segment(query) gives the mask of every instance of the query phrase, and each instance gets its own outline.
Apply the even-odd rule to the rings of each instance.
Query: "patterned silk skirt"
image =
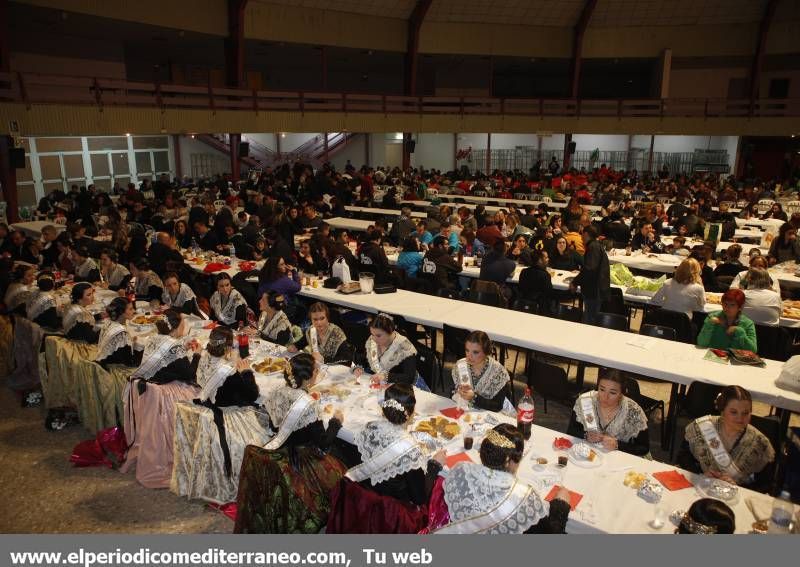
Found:
[[[317,533],[326,525],[330,508],[330,494],[348,469],[333,455],[323,455],[314,447],[283,447],[275,452],[257,446],[251,445],[246,448],[241,468],[237,504],[237,519],[233,533]]]

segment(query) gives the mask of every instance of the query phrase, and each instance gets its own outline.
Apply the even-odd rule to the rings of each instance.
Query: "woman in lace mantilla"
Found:
[[[257,326],[258,332],[261,338],[271,342],[285,346],[292,344],[295,340],[300,338],[301,331],[292,325],[284,311],[286,304],[284,295],[275,292],[264,292],[259,301],[260,314]]]
[[[131,274],[135,279],[135,291],[136,299],[146,301],[161,300],[163,293],[163,284],[160,278],[151,269],[149,264],[146,259],[142,258],[130,264]]]
[[[138,366],[142,356],[141,351],[134,351],[132,339],[126,327],[126,323],[134,317],[134,306],[125,298],[117,297],[105,308],[109,318],[101,328],[98,344],[98,352],[95,359],[100,365],[106,367],[110,364],[119,364],[127,366]]]
[[[265,404],[272,428],[278,430],[265,447],[247,446],[242,464],[237,502],[237,517],[234,533],[317,533],[327,523],[330,506],[330,494],[346,470],[346,466],[329,452],[343,423],[343,414],[338,410],[334,412],[326,428],[321,418],[317,402],[306,391],[315,384],[318,373],[316,362],[310,354],[301,353],[291,359],[289,368],[284,372],[286,385],[269,394]]]
[[[482,331],[473,331],[468,336],[465,342],[465,351],[466,357],[459,360],[453,368],[453,382],[456,388],[453,399],[470,403],[479,408],[491,411],[499,411],[504,410],[513,412],[513,408],[506,396],[510,378],[506,368],[490,355],[492,351],[492,345],[487,335]]]
[[[641,407],[634,401],[624,395],[625,387],[623,374],[611,369],[599,378],[596,391],[586,392],[576,400],[568,427],[567,433],[576,437],[585,437],[590,443],[601,443],[606,450],[619,450],[639,456],[649,456],[650,442],[647,417]]]
[[[247,323],[247,304],[244,298],[239,291],[233,288],[231,279],[229,275],[225,273],[219,273],[216,279],[216,286],[217,290],[212,296],[210,302],[212,319],[228,327],[236,328]]]
[[[118,254],[112,249],[104,249],[100,255],[100,274],[106,288],[113,291],[125,290],[127,287],[132,277],[128,269],[118,263]]]
[[[94,289],[92,285],[84,282],[77,284],[72,288],[71,295],[72,304],[66,311],[63,318],[63,330],[66,337],[71,340],[83,341],[92,344],[98,343],[99,332],[95,328],[95,319],[91,312],[86,308],[94,302]]]
[[[50,272],[41,272],[37,279],[37,288],[32,291],[27,303],[26,308],[27,318],[33,322],[43,327],[50,329],[61,329],[61,319],[59,315],[56,301],[52,291],[56,285],[53,276]]]
[[[693,421],[685,429],[685,439],[677,460],[680,466],[694,472],[701,472],[706,475],[757,490],[764,490],[768,488],[774,471],[775,451],[769,439],[750,424],[752,407],[751,393],[739,386],[726,386],[717,397],[715,404],[720,416],[704,416]]]
[[[144,351],[141,364],[131,377],[131,381],[137,379],[158,384],[163,384],[175,381],[180,381],[188,383],[195,383],[200,356],[197,352],[201,348],[195,341],[191,342],[189,351],[181,339],[187,335],[188,325],[182,314],[173,309],[168,309],[156,324],[159,335],[151,337]]]
[[[559,533],[564,533],[570,509],[569,500],[569,491],[560,486],[555,498],[549,504],[530,486],[515,477],[524,450],[524,438],[514,425],[500,424],[488,432],[481,444],[480,452],[481,464],[466,462],[458,464],[437,488],[431,501],[442,502],[441,506],[449,517],[449,523],[438,529],[435,533],[484,534]],[[440,526],[429,526],[432,531]]]
[[[330,322],[330,313],[328,308],[325,304],[318,302],[311,305],[308,312],[311,322],[311,326],[297,343],[288,347],[290,352],[296,352],[301,349],[312,355],[318,363],[348,365],[352,364],[354,353],[353,348],[341,328]]]
[[[164,277],[163,281],[164,287],[164,292],[161,299],[162,303],[185,314],[201,316],[201,318],[207,318],[200,310],[194,292],[187,284],[180,282],[179,276],[174,272],[167,272]]]
[[[21,264],[16,266],[13,273],[13,281],[6,290],[4,301],[6,308],[10,311],[24,316],[26,311],[26,305],[35,290],[37,290],[35,283],[36,279],[36,267],[31,265]]]
[[[407,384],[393,384],[386,389],[381,407],[385,419],[368,422],[354,439],[363,463],[350,469],[347,474],[348,478],[380,494],[417,505],[427,504],[435,480],[445,461],[445,453],[441,449],[431,458],[426,450],[406,429],[414,412],[416,401],[413,388]]]
[[[94,260],[90,257],[90,253],[86,247],[81,246],[72,251],[76,262],[75,266],[74,279],[77,282],[87,282],[93,284],[100,281],[100,270]]]
[[[411,342],[404,336],[397,332],[393,321],[388,315],[379,314],[369,324],[370,335],[365,344],[365,358],[359,361],[364,370],[372,373],[372,382],[404,383],[417,386],[428,391],[427,385],[417,375],[417,351]],[[361,375],[362,369],[356,369],[356,376]]]

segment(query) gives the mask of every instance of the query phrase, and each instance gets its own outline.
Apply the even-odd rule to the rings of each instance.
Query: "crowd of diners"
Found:
[[[38,206],[42,216],[53,220],[35,240],[0,224],[0,295],[6,316],[26,319],[71,341],[97,344],[97,364],[130,366],[135,379],[156,384],[184,382],[199,387],[197,402],[218,413],[222,407],[253,405],[260,394],[248,362],[234,358],[234,332],[243,328],[296,354],[284,374],[285,384],[265,402],[274,436],[266,447],[247,447],[242,469],[236,531],[318,531],[369,531],[362,508],[378,497],[397,514],[396,531],[563,533],[569,512],[569,492],[562,486],[549,504],[534,489],[518,490],[515,476],[525,442],[514,426],[502,424],[487,433],[480,447],[480,463],[460,464],[443,477],[444,453],[427,453],[406,430],[415,412],[415,389],[430,389],[417,371],[417,344],[386,314],[370,318],[366,342],[349,335],[336,322],[342,316],[323,303],[309,303],[298,296],[301,273],[329,275],[338,263],[355,279],[359,271],[425,293],[461,292],[464,256],[481,257],[480,280],[494,282],[506,297],[534,301],[545,315],[572,293],[581,293],[585,323],[594,324],[609,289],[609,264],[603,240],[686,257],[653,301],[664,308],[689,314],[702,309],[705,291],[723,290],[721,310],[709,314],[696,336],[699,347],[757,349],[754,323],[777,324],[774,308],[780,309],[780,289],[766,270],[773,263],[798,259],[797,214],[788,219],[777,204],[765,216],[786,221],[768,254],[751,256],[748,266],[740,263],[741,250],[731,249],[719,259],[706,244],[687,251],[679,239],[702,234],[705,222],[736,223],[726,202],[747,201],[741,215],[753,215],[755,201],[789,191],[790,183],[740,181],[713,176],[643,175],[600,168],[594,171],[502,172],[470,177],[450,172],[322,167],[318,172],[298,162],[268,169],[235,186],[224,176],[190,185],[165,178],[114,191],[115,198],[90,186],[50,193]],[[711,392],[716,411],[689,423],[677,461],[685,468],[760,491],[768,486],[776,455],[770,441],[750,424],[751,394],[736,385]],[[596,389],[579,395],[566,432],[606,448],[650,458],[649,423],[641,407],[626,394],[628,377],[612,369],[599,374]],[[345,214],[344,205],[398,207],[402,199],[418,199],[431,187],[461,194],[539,192],[557,176],[568,205],[559,212],[542,203],[488,214],[483,207],[433,205],[426,219],[415,221],[404,205],[391,225],[380,219],[364,233],[331,230],[324,219]],[[370,374],[372,382],[388,384],[381,406],[382,417],[356,432],[354,446],[336,438],[347,417],[339,411],[325,424],[309,389],[319,377],[320,364],[355,365],[355,375]],[[445,394],[462,404],[491,411],[510,411],[511,377],[484,331],[471,331],[453,371],[462,373]],[[182,249],[229,255],[233,247],[240,260],[265,260],[256,285],[225,273],[209,276],[188,269]],[[700,500],[685,514],[680,533],[732,533],[735,524],[732,511],[717,501]],[[134,316],[134,300],[145,300],[166,309],[157,324],[158,333],[141,352],[126,325]],[[205,348],[186,340],[189,314],[218,321]],[[569,292],[556,292],[546,268],[577,271]],[[96,288],[118,293],[99,317],[90,311]],[[515,514],[492,525],[489,511],[510,498]],[[60,306],[53,293],[71,279],[70,305]],[[439,526],[420,517],[423,503],[438,510]],[[391,268],[383,244],[400,247],[396,268]],[[274,490],[302,486],[279,503],[270,498]],[[515,288],[505,283],[518,264],[526,265]],[[601,204],[601,220],[595,220],[583,204]],[[669,203],[642,205],[644,196],[669,198]],[[374,201],[375,185],[390,187],[380,203]],[[666,247],[658,237],[670,230],[679,237]]]

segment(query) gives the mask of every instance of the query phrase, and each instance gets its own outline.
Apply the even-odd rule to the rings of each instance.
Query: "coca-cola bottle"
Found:
[[[238,345],[240,358],[243,359],[247,358],[249,355],[249,338],[248,334],[244,332],[241,322],[237,338]]]
[[[534,419],[534,402],[530,387],[526,387],[524,395],[519,402],[517,408],[517,425],[518,429],[522,434],[525,440],[530,439],[532,431],[532,426]]]

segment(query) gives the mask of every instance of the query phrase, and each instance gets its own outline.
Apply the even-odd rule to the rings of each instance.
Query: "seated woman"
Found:
[[[766,212],[762,217],[762,219],[773,219],[785,221],[789,221],[786,213],[783,209],[781,204],[775,201],[772,205],[769,211]]]
[[[778,235],[773,239],[768,252],[769,264],[771,265],[791,261],[800,261],[800,243],[797,239],[797,229],[789,223],[784,223],[779,229]]]
[[[573,249],[568,247],[567,240],[563,236],[559,236],[556,240],[555,247],[550,254],[550,265],[554,270],[574,271],[579,270],[583,263],[583,258]]]
[[[4,303],[7,310],[25,316],[26,304],[35,290],[36,272],[36,267],[28,264],[19,264],[14,268],[12,282],[8,287],[4,297]]]
[[[702,283],[700,264],[693,257],[682,261],[675,271],[673,278],[667,280],[654,296],[651,303],[667,310],[684,313],[691,319],[694,312],[702,312],[706,303],[705,290]]]
[[[756,324],[774,326],[779,326],[783,306],[780,294],[772,290],[772,279],[768,271],[762,268],[751,268],[746,277],[748,283],[745,292],[745,302],[742,313]]]
[[[192,289],[186,283],[181,283],[178,275],[174,272],[167,272],[164,277],[163,281],[164,287],[164,292],[161,298],[162,304],[188,315],[196,315],[202,318],[207,318],[199,309],[196,297]]]
[[[147,260],[144,257],[130,263],[130,273],[135,279],[135,288],[134,290],[137,300],[148,301],[161,300],[163,293],[163,284],[158,275],[153,272]]]
[[[411,342],[404,336],[396,332],[395,324],[390,315],[380,313],[369,324],[370,336],[366,342],[366,357],[360,361],[361,367],[355,369],[354,373],[357,378],[365,371],[372,373],[371,379],[373,383],[402,383],[416,386],[429,392],[429,388],[417,373],[417,351]]]
[[[416,400],[412,386],[400,383],[391,385],[384,391],[384,401],[380,404],[384,419],[368,422],[356,436],[355,440],[362,462],[348,471],[346,477],[380,494],[417,505],[427,504],[436,477],[445,463],[445,452],[441,449],[430,459],[420,444],[408,433],[407,428],[415,409]]]
[[[681,467],[694,472],[701,472],[708,476],[721,479],[731,483],[749,487],[757,490],[766,488],[770,480],[772,468],[767,466],[775,460],[775,452],[768,438],[751,425],[752,398],[749,392],[740,386],[726,386],[715,399],[716,409],[720,412],[719,416],[708,415],[695,420],[686,427],[685,438],[677,462]]]
[[[73,252],[73,256],[75,264],[74,275],[74,281],[79,282],[86,282],[94,284],[101,280],[100,270],[94,260],[90,257],[90,253],[85,246],[77,246]]]
[[[108,248],[102,251],[100,255],[100,273],[102,281],[101,286],[113,291],[125,291],[132,277],[128,269],[118,263],[118,253],[112,249]]]
[[[407,236],[403,242],[402,249],[399,254],[396,265],[400,268],[404,269],[408,277],[416,277],[422,264],[424,254],[420,251],[419,242],[415,236]]]
[[[507,257],[515,261],[524,266],[533,266],[532,251],[528,244],[528,240],[529,236],[526,234],[519,234],[514,238],[512,246],[507,253]]]
[[[246,301],[239,291],[233,288],[231,277],[226,273],[222,272],[216,276],[216,290],[210,300],[211,314],[211,318],[221,324],[231,328],[237,328],[247,323],[247,305]]]
[[[749,270],[745,270],[737,273],[730,286],[731,289],[737,289],[747,290],[749,287]],[[752,254],[749,260],[749,268],[758,268],[766,270],[769,266],[768,258],[759,254]],[[781,293],[779,281],[775,278],[771,278],[771,289],[779,294]],[[753,250],[758,251],[755,247],[751,252],[751,254]]]
[[[330,322],[330,313],[327,305],[317,301],[309,307],[308,313],[311,321],[311,326],[297,343],[288,347],[289,352],[296,352],[302,349],[311,354],[318,363],[330,364],[351,365],[354,355],[354,350],[341,328]]]
[[[55,282],[52,273],[48,272],[41,272],[37,278],[37,289],[32,291],[26,306],[26,310],[27,318],[33,322],[43,327],[50,329],[59,329],[61,326],[61,319],[59,315],[56,301],[52,292],[55,286]]]
[[[106,309],[108,320],[101,328],[98,344],[98,352],[94,360],[105,368],[110,364],[119,364],[133,367],[138,366],[143,353],[134,351],[133,344],[125,324],[134,317],[134,306],[126,298],[118,297],[113,299]]]
[[[529,485],[515,477],[523,456],[524,444],[523,436],[514,425],[500,424],[487,432],[481,444],[480,453],[481,463],[464,462],[452,469],[442,484],[443,507],[449,517],[449,523],[434,532],[438,534],[484,534],[560,533],[564,532],[570,510],[569,491],[561,486],[550,504]],[[435,489],[431,502],[440,502]]]
[[[156,323],[158,335],[151,337],[143,353],[141,364],[131,377],[131,381],[138,379],[158,384],[163,384],[175,381],[180,381],[188,383],[195,383],[197,368],[200,356],[197,352],[201,349],[198,343],[192,342],[188,351],[182,338],[186,336],[188,331],[188,325],[181,313],[173,309],[167,309]]]
[[[697,346],[702,347],[726,350],[731,349],[742,349],[757,352],[757,342],[754,322],[741,312],[746,300],[745,293],[739,289],[730,289],[723,294],[721,300],[723,310],[709,313],[697,338]]]
[[[345,466],[328,452],[342,426],[344,417],[340,410],[335,411],[326,428],[320,417],[318,403],[307,393],[318,377],[317,363],[310,354],[302,353],[290,359],[290,365],[284,373],[285,385],[270,394],[265,404],[272,427],[278,431],[265,447],[247,446],[242,464],[237,502],[237,515],[234,533],[318,533],[327,522],[330,505],[330,494],[346,470]]]
[[[94,302],[94,288],[90,283],[82,282],[74,285],[71,292],[72,305],[69,306],[64,315],[62,324],[64,333],[67,339],[82,341],[92,344],[98,343],[99,332],[95,328],[95,316],[86,308]]]
[[[280,345],[287,346],[293,343],[301,337],[302,331],[297,327],[293,326],[284,311],[286,304],[284,296],[274,292],[268,292],[261,295],[259,306],[261,311],[257,326],[258,333],[261,338]]]
[[[584,393],[576,400],[566,434],[586,439],[591,443],[601,443],[606,450],[618,450],[640,456],[649,456],[650,444],[647,418],[641,407],[634,401],[624,395],[624,378],[618,370],[609,370],[598,379],[597,390]]]
[[[703,498],[693,502],[688,511],[681,517],[679,525],[675,530],[675,534],[707,535],[722,534],[733,534],[735,530],[735,515],[729,506],[720,500],[708,498]]]
[[[296,269],[287,265],[282,256],[270,256],[259,274],[259,296],[266,291],[275,291],[282,294],[287,297],[291,297],[300,291],[301,287],[299,280],[299,275]]]
[[[491,411],[504,411],[508,413],[514,413],[514,409],[506,395],[510,378],[507,369],[490,355],[492,351],[492,344],[487,334],[482,331],[473,331],[468,336],[465,342],[465,358],[458,360],[452,371],[453,381],[455,387],[454,400],[462,404],[469,404],[479,408]]]

